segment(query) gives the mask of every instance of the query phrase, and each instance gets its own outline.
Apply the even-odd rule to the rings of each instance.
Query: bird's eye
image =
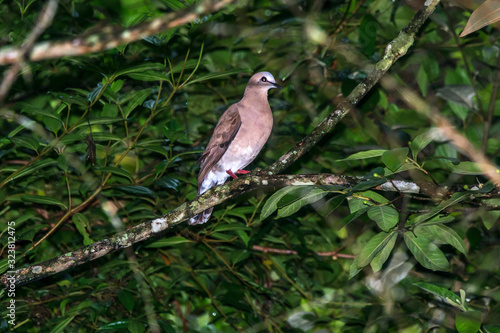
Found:
[[[267,82],[267,81],[266,77],[262,77],[261,80],[263,82]]]

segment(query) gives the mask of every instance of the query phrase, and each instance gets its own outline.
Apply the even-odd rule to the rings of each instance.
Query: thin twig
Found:
[[[28,36],[20,49],[18,49],[16,53],[10,61],[13,64],[6,73],[2,82],[0,85],[0,105],[7,95],[12,85],[15,81],[18,73],[22,67],[28,54],[32,49],[35,42],[45,30],[52,22],[57,10],[58,0],[51,0],[46,4],[35,26]]]
[[[289,254],[295,255],[299,254],[298,253],[298,252],[294,250],[285,249],[281,249],[266,247],[257,245],[253,245],[253,250],[262,252],[267,253],[273,253],[291,255]],[[338,249],[334,251],[320,252],[310,252],[310,254],[314,254],[320,256],[332,257],[333,260],[336,260],[338,258],[355,259],[355,255],[338,253]]]

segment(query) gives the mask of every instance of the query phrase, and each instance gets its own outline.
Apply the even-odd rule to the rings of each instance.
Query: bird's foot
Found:
[[[251,172],[251,171],[246,170],[242,170],[240,169],[236,171],[236,174],[247,174]]]
[[[233,179],[237,179],[238,177],[232,170],[228,169],[227,171],[226,169],[226,173],[230,175]]]

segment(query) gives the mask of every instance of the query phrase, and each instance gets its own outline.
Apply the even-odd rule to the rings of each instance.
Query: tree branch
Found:
[[[99,33],[80,36],[74,39],[60,42],[42,42],[35,45],[32,49],[27,60],[32,61],[39,61],[45,59],[60,58],[66,56],[74,56],[106,50],[114,48],[122,44],[133,42],[152,35],[190,22],[201,16],[215,12],[234,0],[206,0],[187,10],[165,14],[148,22],[141,23],[129,29],[122,29],[121,27],[109,26],[99,29]],[[0,65],[15,63],[22,54],[24,48],[7,47],[0,50]]]

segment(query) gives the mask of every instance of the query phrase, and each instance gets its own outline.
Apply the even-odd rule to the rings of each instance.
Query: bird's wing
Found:
[[[205,151],[197,162],[201,165],[201,167],[198,179],[198,183],[200,186],[205,177],[212,168],[222,157],[237,134],[242,124],[237,105],[232,105],[221,117],[216,127]]]

